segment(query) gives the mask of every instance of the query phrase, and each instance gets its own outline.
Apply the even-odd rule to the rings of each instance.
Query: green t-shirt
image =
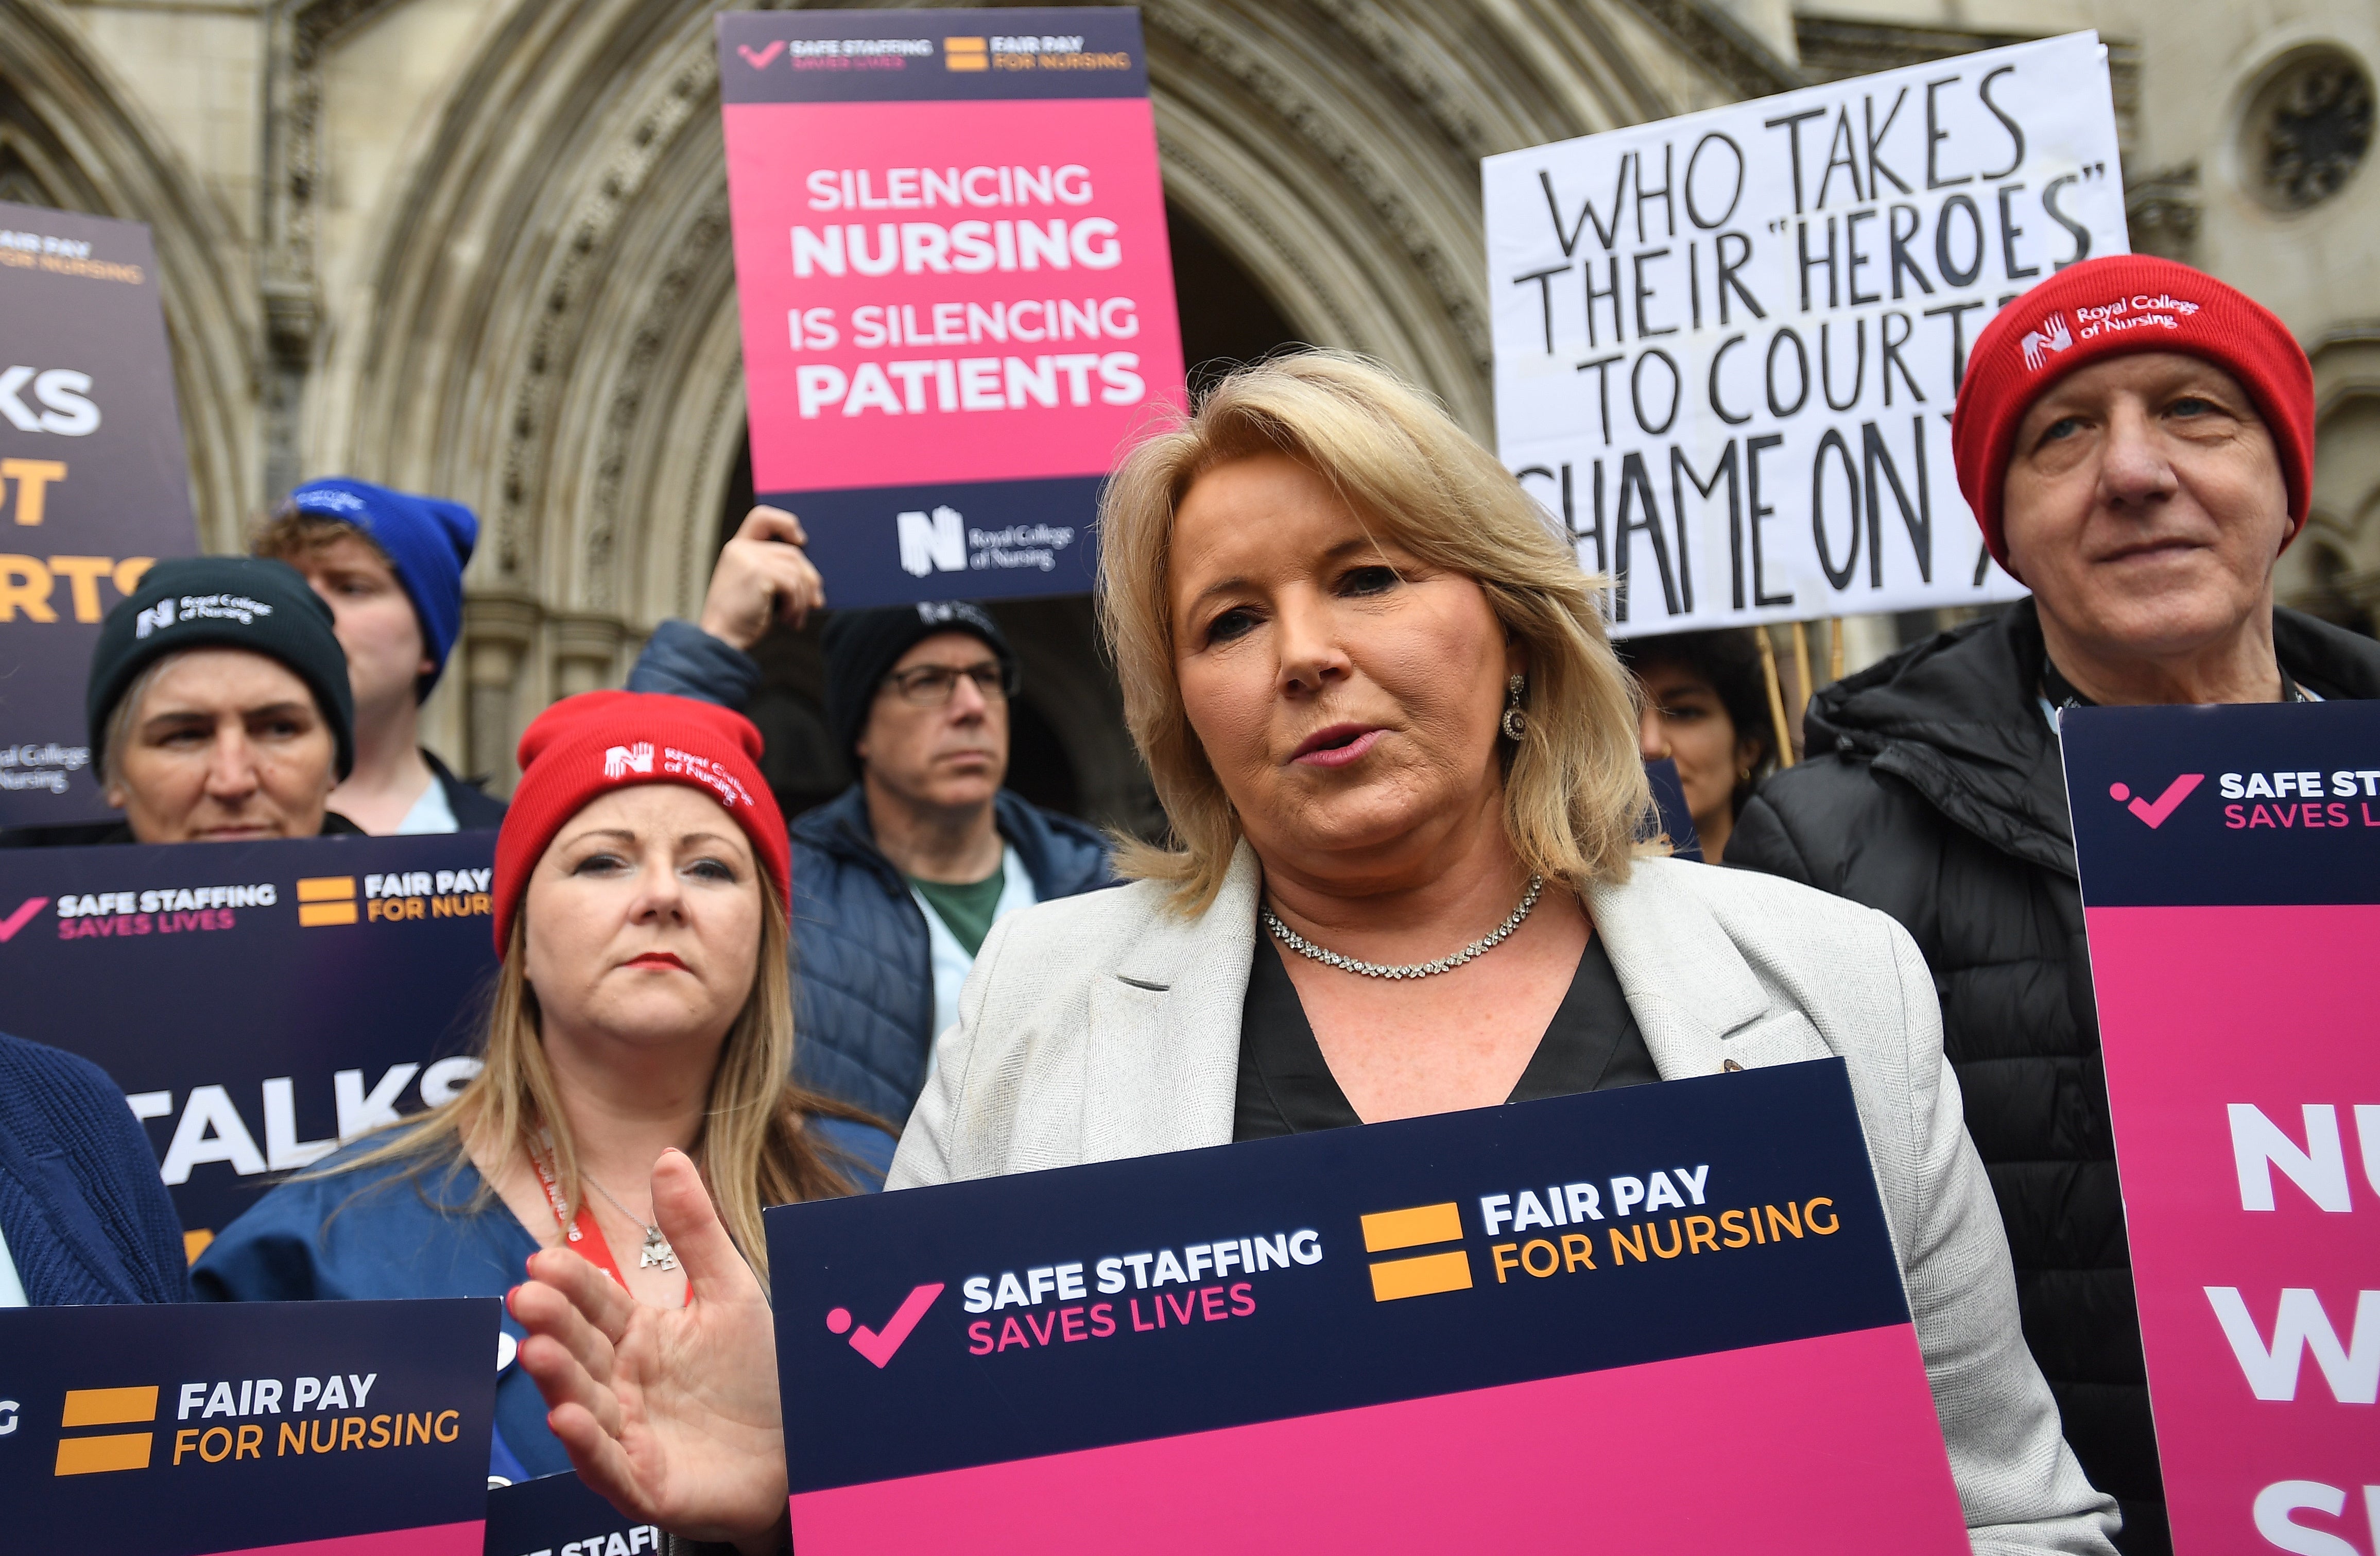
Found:
[[[910,884],[923,897],[970,957],[978,954],[994,921],[997,907],[1006,886],[1004,864],[980,881],[958,883],[938,882],[907,876]]]

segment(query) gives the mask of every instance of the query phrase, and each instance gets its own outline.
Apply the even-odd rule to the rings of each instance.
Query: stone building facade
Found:
[[[0,198],[143,220],[153,226],[204,545],[229,551],[280,491],[315,474],[348,473],[467,501],[485,523],[459,660],[428,709],[433,745],[504,786],[517,729],[553,697],[617,682],[656,621],[696,610],[712,557],[750,492],[710,19],[714,5],[661,0],[0,0]],[[2269,0],[2254,12],[2215,0],[1831,0],[1828,15],[1795,15],[1780,0],[1150,0],[1142,7],[1189,359],[1240,359],[1293,339],[1371,352],[1432,387],[1475,432],[1491,432],[1477,158],[1491,152],[1762,94],[1809,79],[2095,24],[2136,69],[2128,128],[2137,243],[2188,256],[2274,303],[2313,352],[2325,395],[2318,534],[2290,554],[2288,590],[2349,619],[2380,600],[2380,200],[2362,169],[2378,38],[2370,0]],[[1153,818],[1080,600],[1003,606],[1026,663],[1015,778],[1027,792],[1100,820],[1145,825]],[[758,718],[771,737],[771,780],[795,803],[830,793],[844,778],[817,711],[821,677],[814,635],[771,639]],[[2319,168],[2291,176],[2274,135],[2317,146]]]

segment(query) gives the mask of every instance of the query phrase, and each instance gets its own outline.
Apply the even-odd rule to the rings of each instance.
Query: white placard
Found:
[[[1948,423],[1968,348],[1998,309],[2066,263],[2127,249],[2117,139],[2103,47],[2090,31],[1966,55],[1485,159],[1483,165],[1500,456],[1572,536],[1583,567],[1615,577],[1615,636],[1985,602],[2024,593],[1988,556],[1956,482]]]

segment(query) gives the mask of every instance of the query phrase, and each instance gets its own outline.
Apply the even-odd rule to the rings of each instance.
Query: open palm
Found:
[[[675,1311],[641,1306],[589,1262],[566,1250],[542,1250],[528,1262],[530,1280],[509,1295],[508,1308],[529,1332],[519,1357],[549,1404],[549,1422],[584,1481],[625,1513],[692,1539],[731,1541],[748,1551],[770,1551],[783,1543],[787,1495],[772,1320],[765,1292],[723,1230],[695,1167],[684,1154],[671,1149],[656,1164],[651,1184],[656,1218],[688,1273],[689,1300]]]

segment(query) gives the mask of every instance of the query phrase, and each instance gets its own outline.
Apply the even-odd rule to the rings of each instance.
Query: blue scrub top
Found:
[[[273,1190],[212,1241],[191,1271],[191,1284],[201,1301],[362,1300],[502,1296],[525,1278],[526,1261],[540,1246],[504,1203],[492,1196],[475,1209],[482,1180],[468,1163],[411,1171],[414,1163],[397,1162],[285,1183]],[[514,1343],[503,1347],[492,1472],[512,1481],[570,1470],[566,1453],[546,1426],[546,1407],[533,1381],[512,1357],[524,1331],[507,1312],[500,1323]],[[840,1164],[866,1193],[880,1189],[896,1141],[880,1129],[836,1119],[812,1118],[818,1137],[861,1165]],[[385,1142],[376,1140],[349,1147],[322,1164],[326,1169]]]

